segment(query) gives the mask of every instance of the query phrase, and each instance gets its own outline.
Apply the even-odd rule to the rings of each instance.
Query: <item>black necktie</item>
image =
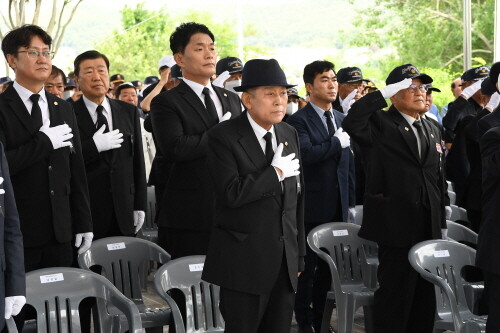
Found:
[[[203,89],[203,93],[205,96],[205,105],[210,118],[212,122],[217,123],[218,123],[219,120],[214,102],[210,96],[210,90],[206,87],[204,88]]]
[[[96,124],[97,130],[101,128],[104,124],[106,126],[104,132],[105,133],[109,132],[109,125],[107,120],[103,113],[104,109],[102,105],[98,105],[96,109],[97,117],[97,122]]]
[[[421,121],[422,120],[417,120],[413,122],[413,126],[417,129],[417,132],[419,136],[421,149],[420,156],[422,160],[426,157],[428,149],[428,145],[427,141]]]
[[[331,111],[326,111],[325,110],[324,115],[326,118],[327,125],[329,136],[330,136],[334,135],[335,131],[335,129],[332,118],[332,114]]]
[[[274,151],[272,147],[272,134],[271,132],[267,132],[264,136],[264,138],[266,142],[265,152],[266,158],[269,164],[271,164],[274,155]]]
[[[33,94],[29,97],[32,102],[31,116],[33,121],[33,124],[35,128],[41,128],[43,124],[41,111],[40,107],[38,103],[40,96],[39,94]]]

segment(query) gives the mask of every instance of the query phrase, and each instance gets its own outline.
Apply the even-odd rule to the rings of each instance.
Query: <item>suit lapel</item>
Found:
[[[239,142],[256,168],[258,169],[267,164],[267,160],[265,155],[251,126],[248,120],[246,111],[240,115],[239,132],[241,136]]]
[[[205,124],[207,128],[211,127],[208,113],[204,105],[199,98],[195,93],[186,83],[182,81],[177,87],[179,94],[183,96],[183,97],[193,108]]]
[[[305,107],[308,107],[307,114],[309,118],[314,125],[317,129],[317,131],[316,132],[320,134],[323,138],[327,138],[328,136],[328,132],[319,116],[313,107],[309,104]]]
[[[220,88],[212,85],[212,87],[216,93],[222,106],[222,111],[223,115],[228,112],[231,112],[230,104],[229,100],[228,95],[224,90],[223,88]]]
[[[61,117],[61,113],[59,104],[60,103],[55,100],[54,96],[48,93],[46,93],[46,97],[48,105],[50,121],[50,126],[52,127],[64,124],[64,120]]]
[[[86,106],[82,97],[74,103],[74,110],[79,126],[80,132],[83,137],[88,137],[94,134],[96,130],[96,126],[91,117],[89,111]]]
[[[400,113],[395,108],[391,107],[388,111],[397,125],[398,129],[407,145],[409,150],[415,159],[421,164],[421,159],[419,155],[418,148],[417,140],[415,136],[413,131],[408,123]]]
[[[9,106],[11,107],[12,111],[20,121],[27,130],[31,133],[36,133],[39,129],[34,128],[32,119],[25,105],[16,91],[11,84],[3,94],[9,99]]]
[[[122,115],[121,109],[119,103],[112,99],[107,98],[111,108],[111,113],[113,130],[118,129],[123,135],[124,140],[130,139],[129,135],[133,135],[133,133],[125,133],[123,130],[127,128],[124,122],[125,115]],[[122,148],[114,149],[109,151],[109,165],[113,165],[116,159],[117,151]]]

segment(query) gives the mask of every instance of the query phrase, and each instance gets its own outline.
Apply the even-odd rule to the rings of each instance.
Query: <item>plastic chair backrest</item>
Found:
[[[142,332],[141,318],[138,310],[134,303],[121,294],[107,279],[95,273],[75,268],[56,268],[39,269],[26,274],[26,292],[27,304],[34,307],[37,313],[37,332],[58,333],[68,332],[77,333],[81,332],[78,308],[81,301],[88,297],[96,297],[107,301],[113,304],[125,314],[129,323],[130,332],[137,333]]]
[[[322,224],[311,231],[307,238],[308,243],[312,250],[328,263],[332,272],[332,285],[336,293],[341,290],[341,286],[352,285],[363,285],[362,268],[360,263],[363,251],[363,245],[369,242],[358,237],[358,233],[360,226],[351,223],[337,222]]]
[[[166,292],[172,289],[179,289],[184,294],[186,301],[186,332],[224,332],[224,322],[220,313],[219,306],[219,287],[201,280],[201,276],[205,259],[205,256],[199,256],[189,256],[176,259],[171,261],[159,268],[155,275],[155,287],[159,295],[163,298],[170,304],[174,304],[174,302]],[[174,319],[177,323],[178,320],[182,321],[177,314],[179,312],[173,310]]]
[[[452,221],[459,221],[457,220],[465,221],[469,221],[468,217],[467,212],[464,208],[457,206],[453,204],[450,204],[451,210],[452,208],[452,213],[450,219]]]
[[[103,274],[107,278],[127,297],[136,303],[143,304],[140,282],[140,272],[141,266],[146,261],[154,261],[163,264],[170,260],[170,255],[158,245],[149,241],[143,239],[131,237],[110,237],[97,240],[92,243],[90,249],[78,256],[78,262],[80,267],[88,270],[95,265],[102,266],[104,271]]]
[[[155,194],[155,187],[153,186],[148,186],[147,189],[147,208],[145,214],[145,219],[143,228],[148,229],[156,229],[156,227],[154,223],[155,221],[157,206]]]
[[[436,299],[437,311],[442,313],[451,312],[452,314],[455,327],[458,331],[464,322],[463,318],[472,316],[467,304],[464,288],[465,281],[462,277],[462,268],[467,265],[474,265],[476,252],[474,249],[460,243],[443,240],[432,240],[419,243],[412,247],[409,252],[409,261],[413,268],[425,279],[440,287],[440,292],[436,291]]]
[[[478,234],[472,230],[458,223],[451,221],[447,221],[448,237],[459,242],[466,242],[470,244],[477,245]]]
[[[356,213],[355,218],[355,224],[360,225],[362,225],[363,215],[363,205],[356,205],[355,208]]]

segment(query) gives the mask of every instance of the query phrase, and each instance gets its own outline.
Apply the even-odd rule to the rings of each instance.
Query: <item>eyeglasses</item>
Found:
[[[53,59],[55,52],[47,51],[28,50],[26,51],[18,51],[15,53],[26,53],[29,59],[37,59],[41,54],[44,58],[49,59]]]
[[[428,86],[426,85],[422,85],[418,86],[413,84],[406,89],[409,89],[412,93],[416,93],[418,91],[422,93],[426,93],[428,88]]]

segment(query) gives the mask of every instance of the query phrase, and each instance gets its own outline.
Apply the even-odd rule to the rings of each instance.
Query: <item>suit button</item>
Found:
[[[282,213],[282,216],[285,216],[286,214],[286,212],[284,210]]]
[[[52,166],[49,166],[48,169],[50,171],[52,171]]]
[[[54,190],[51,190],[50,193],[53,197],[55,193]]]
[[[278,240],[283,241],[287,239],[287,237],[283,235],[278,238],[280,239]]]

